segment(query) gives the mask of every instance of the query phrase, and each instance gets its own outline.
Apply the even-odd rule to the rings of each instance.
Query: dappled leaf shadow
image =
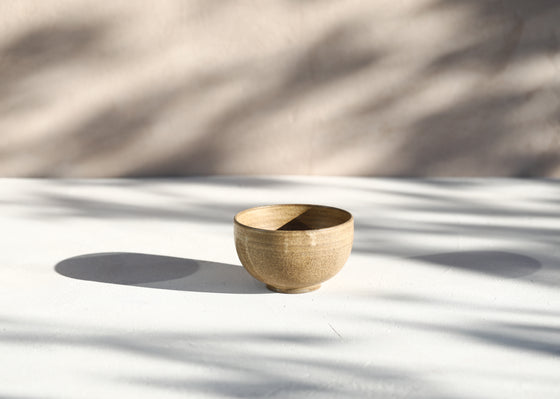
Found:
[[[0,115],[6,116],[8,112],[12,114],[31,108],[37,108],[48,101],[49,97],[53,93],[44,85],[35,83],[40,78],[44,78],[48,74],[54,72],[62,65],[69,66],[84,62],[96,64],[112,59],[119,58],[118,53],[112,51],[107,42],[111,35],[111,24],[107,21],[93,19],[83,23],[74,23],[70,21],[64,21],[51,25],[41,25],[32,30],[24,32],[14,38],[0,49],[0,107]]]
[[[547,325],[527,323],[523,324],[496,322],[484,322],[476,323],[462,327],[440,323],[435,323],[416,321],[393,319],[379,319],[378,317],[377,321],[383,323],[389,323],[414,330],[431,332],[440,334],[456,336],[474,341],[492,345],[498,348],[514,351],[530,352],[543,355],[552,356],[556,356],[560,355],[560,328],[552,327]]]
[[[9,344],[22,350],[31,345],[37,350],[52,350],[60,347],[71,353],[75,351],[94,357],[102,350],[105,359],[121,359],[117,368],[104,367],[102,371],[80,367],[81,372],[87,371],[89,378],[95,379],[95,384],[103,386],[119,382],[125,388],[156,389],[162,393],[181,392],[195,395],[210,394],[231,397],[293,397],[305,394],[326,397],[361,397],[365,395],[390,395],[394,398],[407,398],[412,390],[422,389],[423,397],[444,398],[429,381],[422,381],[412,373],[384,365],[366,364],[338,359],[334,354],[343,347],[340,340],[328,338],[316,333],[216,332],[208,334],[182,331],[169,331],[139,332],[132,334],[114,331],[104,333],[73,327],[73,333],[62,333],[53,331],[53,326],[37,322],[28,322],[17,320],[1,320],[0,325],[0,344]],[[136,367],[124,371],[120,368],[132,359]],[[303,354],[315,348],[321,354],[311,357]],[[158,373],[147,373],[154,365],[163,366]],[[206,371],[211,376],[188,371],[192,368]],[[67,358],[71,365],[75,359]]]
[[[415,23],[427,15],[440,20],[461,15],[451,29],[420,57],[409,60],[404,48],[380,37],[370,6],[333,18],[316,37],[300,37],[291,50],[236,59],[219,66],[202,67],[152,86],[148,77],[139,80],[131,90],[114,94],[78,118],[65,120],[43,129],[24,145],[14,146],[6,142],[0,150],[3,165],[10,165],[11,173],[35,176],[172,176],[244,173],[313,173],[410,176],[455,175],[554,176],[559,169],[560,84],[551,73],[537,82],[530,66],[548,62],[552,72],[560,49],[560,33],[557,26],[560,8],[557,1],[432,1],[393,21],[409,47],[416,32]],[[36,26],[7,42],[0,50],[1,107],[18,127],[17,109],[32,112],[64,77],[72,78],[73,66],[86,65],[94,75],[100,64],[124,74],[134,63],[119,65],[123,58],[133,59],[137,54],[120,54],[112,43],[120,22],[116,19],[85,22],[59,21],[48,26]],[[388,87],[378,84],[391,72],[386,63],[396,57],[402,76]],[[323,10],[334,3],[314,1],[305,3],[285,2],[286,7]],[[185,50],[171,47],[154,50],[139,62],[156,59],[161,55]],[[232,8],[210,2],[193,6],[227,14]],[[339,97],[347,98],[331,110],[322,108],[328,97]],[[515,76],[522,73],[529,81],[516,84]],[[439,90],[438,99],[426,97],[430,90]],[[421,112],[417,111],[432,100],[436,103]],[[301,120],[296,116],[304,111],[311,115]]]

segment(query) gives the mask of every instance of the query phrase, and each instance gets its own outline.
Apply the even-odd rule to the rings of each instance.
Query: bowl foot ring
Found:
[[[321,284],[316,285],[307,287],[291,289],[278,288],[267,284],[266,286],[269,290],[280,293],[291,294],[296,294],[305,293],[317,290],[321,287]]]

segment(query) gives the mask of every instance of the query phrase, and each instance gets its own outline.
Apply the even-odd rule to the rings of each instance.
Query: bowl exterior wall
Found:
[[[234,227],[235,244],[237,252],[242,264],[251,275],[260,281],[280,289],[297,289],[317,285],[331,278],[344,266],[351,252],[353,239],[353,220],[332,228],[320,230],[288,231],[269,231],[252,229],[236,223]]]

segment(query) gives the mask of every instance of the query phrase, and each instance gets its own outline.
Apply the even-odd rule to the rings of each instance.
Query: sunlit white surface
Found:
[[[0,397],[19,398],[180,397],[381,398],[560,398],[560,183],[556,181],[492,179],[428,180],[304,177],[215,177],[207,178],[148,180],[0,180],[0,225],[3,229],[0,256]],[[270,294],[241,268],[233,246],[232,219],[237,210],[268,203],[317,203],[341,207],[354,213],[356,227],[354,251],[342,271],[318,291],[301,295]]]

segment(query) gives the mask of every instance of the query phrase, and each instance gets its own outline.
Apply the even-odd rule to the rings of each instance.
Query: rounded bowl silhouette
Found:
[[[352,249],[354,225],[352,214],[344,210],[327,206],[299,204],[283,204],[257,207],[239,212],[234,219],[234,231],[236,250],[242,264],[253,277],[262,282],[271,290],[284,293],[302,293],[318,289],[322,283],[334,276],[344,266]]]

